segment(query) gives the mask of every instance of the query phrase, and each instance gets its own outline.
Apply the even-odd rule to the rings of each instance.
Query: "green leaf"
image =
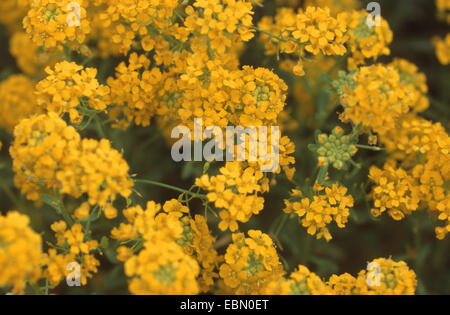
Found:
[[[103,249],[107,249],[109,246],[109,239],[105,236],[104,235],[101,239],[100,246]]]
[[[53,197],[47,194],[41,194],[41,198],[44,203],[59,211],[59,209],[55,200]]]
[[[206,162],[203,167],[203,174],[207,173],[208,170],[211,164],[210,162]]]
[[[332,82],[332,80],[330,76],[326,73],[322,73],[321,76],[324,81],[329,85],[331,86]]]
[[[308,147],[309,150],[315,153],[317,152],[318,146],[319,145],[313,144],[309,144]]]
[[[324,166],[320,167],[318,175],[318,182],[319,184],[323,184],[325,180],[327,174],[328,168],[328,166]]]

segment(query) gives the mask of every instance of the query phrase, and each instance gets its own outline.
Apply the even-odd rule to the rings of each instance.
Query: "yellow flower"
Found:
[[[161,73],[159,69],[155,68],[151,70],[147,70],[151,62],[143,55],[139,56],[135,53],[130,55],[128,67],[123,61],[116,69],[116,78],[108,78],[107,83],[111,89],[110,102],[118,107],[109,113],[112,118],[121,118],[120,115],[124,115],[123,121],[119,124],[124,127],[127,126],[134,119],[137,125],[147,126],[150,124],[150,120],[156,112],[156,105],[154,101],[156,94],[155,86],[161,81]]]
[[[23,32],[15,32],[10,39],[10,51],[11,55],[15,58],[18,66],[23,72],[31,76],[42,75],[46,66],[51,66],[59,60],[58,56],[50,53],[41,51],[37,45],[32,41],[27,33]]]
[[[294,213],[301,218],[302,225],[307,228],[307,233],[311,235],[316,235],[317,239],[324,237],[329,242],[332,238],[327,226],[334,220],[338,228],[344,228],[348,220],[349,212],[349,208],[353,207],[354,201],[352,195],[346,195],[347,189],[334,183],[330,188],[317,185],[317,194],[312,199],[308,198],[301,198],[295,190],[291,194],[291,199],[284,201],[286,206],[283,212],[290,213]]]
[[[34,283],[40,278],[41,274],[42,246],[41,236],[32,230],[29,226],[29,218],[13,210],[4,216],[0,216],[0,287],[12,288],[12,293],[17,294],[23,294],[27,282]]]
[[[92,28],[91,35],[98,40],[97,46],[100,53],[103,57],[113,54],[118,54],[127,55],[130,50],[140,43],[144,50],[149,51],[153,49],[156,41],[163,36],[178,38],[183,35],[177,23],[174,23],[174,11],[180,3],[176,0],[154,0],[150,1],[140,0],[99,0],[95,1],[89,1],[89,7],[87,13],[92,20],[91,24]]]
[[[346,11],[360,8],[361,4],[356,0],[306,0],[304,5],[305,7],[312,6],[322,7],[326,7],[330,8],[331,15],[336,15],[344,11]]]
[[[252,24],[252,16],[253,14],[251,2],[240,0],[196,0],[192,6],[187,6],[185,10],[187,16],[184,23],[190,33],[198,32],[201,36],[205,36],[209,39],[211,48],[221,54],[225,52],[226,49],[231,47],[233,42],[233,37],[237,37],[242,41],[249,41],[253,36],[253,31],[250,27]]]
[[[365,129],[373,131],[383,135],[395,128],[397,122],[401,116],[409,112],[415,104],[417,100],[411,92],[409,87],[405,86],[401,81],[399,73],[391,66],[386,66],[378,64],[368,67],[361,67],[353,76],[355,82],[355,86],[344,86],[340,101],[344,108],[344,112],[340,115],[343,122],[351,121],[355,124],[362,124]]]
[[[0,126],[11,132],[13,131],[15,126],[24,118],[28,118],[35,114],[39,114],[41,110],[37,105],[35,97],[33,93],[35,85],[28,77],[20,74],[15,74],[0,83],[0,111],[3,115],[0,115]]]
[[[264,294],[271,295],[329,295],[333,293],[331,289],[314,273],[309,271],[307,267],[299,265],[296,270],[292,272],[288,279],[283,278],[273,281],[269,284],[265,290]]]
[[[398,164],[407,174],[410,190],[414,191],[415,199],[420,200],[421,208],[428,208],[431,213],[437,216],[439,220],[444,221],[445,225],[442,227],[436,227],[436,233],[438,238],[443,239],[449,231],[449,207],[448,200],[450,199],[449,188],[447,183],[450,178],[450,160],[449,156],[450,148],[450,139],[444,127],[439,123],[433,123],[417,116],[414,114],[409,114],[402,118],[395,129],[379,140],[386,145],[387,150],[391,155],[392,160],[388,163]],[[378,195],[379,198],[389,200],[384,197]],[[374,210],[377,214],[379,210]]]
[[[281,8],[274,19],[265,16],[260,22],[258,27],[263,30],[260,36],[262,41],[265,43],[268,54],[294,54],[299,58],[297,64],[293,69],[294,73],[300,76],[304,75],[302,58],[308,53],[314,55],[336,55],[341,56],[345,54],[347,50],[344,45],[348,39],[346,21],[339,15],[337,18],[331,17],[329,8],[323,8],[312,6],[308,6],[304,11],[300,10],[296,15],[292,9]]]
[[[131,278],[129,285],[130,292],[134,294],[176,295],[183,294],[198,294],[199,290],[196,278],[199,272],[199,267],[196,261],[185,253],[181,247],[173,242],[162,241],[157,243],[144,242],[144,248],[138,254],[133,256],[125,262],[125,274]]]
[[[409,269],[406,263],[402,261],[396,262],[391,259],[380,258],[374,260],[367,265],[371,267],[370,270],[363,270],[359,272],[356,278],[347,273],[340,275],[332,275],[327,283],[330,287],[334,295],[414,295],[417,284],[416,276],[413,270]]]
[[[418,72],[418,67],[404,59],[395,59],[390,65],[396,69],[400,76],[400,81],[406,86],[410,88],[410,93],[414,94],[415,102],[411,109],[415,112],[419,112],[423,111],[429,107],[429,101],[426,95],[428,91],[428,88],[425,74]]]
[[[59,50],[63,50],[63,45],[67,44],[76,48],[85,41],[86,37],[90,32],[90,24],[87,15],[85,6],[87,1],[79,0],[37,0],[31,2],[31,7],[23,21],[23,25],[27,32],[38,46],[43,46],[46,48],[55,48]]]
[[[46,265],[44,275],[50,280],[50,284],[56,286],[70,273],[70,263],[77,263],[80,267],[80,280],[82,285],[87,285],[87,279],[92,278],[94,274],[98,272],[98,268],[101,264],[95,257],[93,253],[97,250],[99,245],[97,241],[93,240],[88,240],[83,231],[81,224],[75,224],[68,230],[65,221],[58,221],[51,224],[51,228],[55,233],[57,249],[63,249],[59,254],[56,249],[51,248],[45,258],[43,264]]]
[[[406,263],[402,261],[396,262],[391,259],[380,258],[372,261],[372,263],[376,263],[380,267],[379,282],[378,286],[377,279],[376,270],[366,271],[368,270],[363,270],[359,273],[356,281],[356,285],[358,294],[369,295],[414,295],[417,285],[416,275],[415,275],[414,271],[409,269]],[[367,277],[373,277],[371,286],[367,284]]]
[[[383,170],[380,169],[373,165],[370,170],[369,179],[377,185],[372,189],[372,194],[374,201],[374,207],[371,211],[372,215],[377,217],[386,211],[394,220],[401,220],[407,215],[418,209],[420,199],[419,198],[419,190],[413,178],[406,173],[403,169],[396,169],[386,163]]]
[[[85,139],[81,141],[80,136],[73,127],[69,126],[53,112],[48,115],[42,115],[22,120],[15,130],[15,140],[10,150],[13,161],[13,169],[15,173],[15,183],[29,199],[41,203],[41,193],[53,195],[55,190],[59,190],[63,194],[67,194],[79,199],[86,193],[90,206],[97,205],[109,211],[104,213],[111,214],[111,205],[118,195],[128,197],[131,193],[133,182],[129,179],[128,170],[130,169],[120,153],[112,148],[109,141],[103,138],[101,141]]]
[[[213,245],[215,240],[211,235],[208,226],[204,217],[197,215],[193,219],[185,214],[189,214],[189,209],[174,198],[166,202],[163,206],[163,212],[160,212],[161,206],[152,202],[147,203],[147,209],[143,210],[140,206],[129,208],[123,211],[129,223],[127,224],[122,223],[119,228],[115,228],[110,232],[113,238],[123,241],[136,240],[139,242],[140,237],[144,238],[146,244],[154,244],[155,246],[160,243],[174,243],[181,247],[184,253],[193,259],[199,268],[197,280],[198,288],[201,292],[208,292],[217,277],[216,269],[219,261],[219,257]],[[118,250],[118,259],[126,263],[131,258],[130,253],[127,248],[122,246]]]
[[[250,230],[248,239],[241,233],[233,234],[233,243],[228,246],[225,256],[225,261],[220,267],[220,276],[224,281],[226,286],[233,290],[234,294],[262,294],[267,284],[284,275],[284,272],[273,243],[269,236],[259,231]]]
[[[444,39],[438,38],[440,37],[436,37],[433,39],[433,43],[436,49],[436,55],[438,59],[441,64],[446,65],[450,64],[450,33],[448,33]]]
[[[79,105],[84,111],[87,105],[97,111],[104,111],[109,104],[106,103],[109,92],[109,87],[99,84],[96,78],[97,72],[96,68],[84,68],[73,62],[63,61],[55,65],[53,69],[49,67],[46,68],[47,77],[38,83],[36,87],[37,101],[39,106],[48,112],[54,112],[60,115],[65,113],[69,113],[71,121],[78,124],[83,119],[78,110]]]
[[[435,1],[438,12],[439,17],[444,20],[449,24],[450,24],[450,1],[448,0],[437,0]]]
[[[242,170],[243,162],[227,162],[225,166],[220,169],[220,175],[209,177],[208,175],[204,175],[196,180],[196,185],[209,192],[207,195],[208,200],[215,205],[216,208],[223,209],[219,214],[223,221],[219,224],[219,228],[224,231],[228,229],[233,232],[238,228],[237,222],[247,222],[253,214],[257,214],[263,209],[264,199],[257,194],[262,190],[259,181],[263,175],[259,170],[255,171],[251,166]]]
[[[357,283],[356,282],[356,278],[351,275],[347,273],[345,273],[341,275],[335,275],[333,274],[330,278],[328,282],[328,284],[333,292],[334,295],[355,295],[358,290],[356,287]]]
[[[12,32],[20,30],[22,27],[22,18],[26,15],[32,1],[33,0],[12,0],[8,1],[2,1],[0,4],[0,12],[3,12],[0,16],[0,23],[6,25],[9,31]]]
[[[390,54],[389,44],[392,42],[393,34],[386,20],[381,17],[380,18],[381,25],[370,27],[367,23],[367,11],[352,11],[350,12],[343,12],[341,16],[342,20],[348,25],[349,32],[347,33],[349,37],[348,44],[351,55],[348,61],[348,66],[349,70],[354,70],[359,66],[365,64],[367,59],[371,59],[375,61],[381,56]]]

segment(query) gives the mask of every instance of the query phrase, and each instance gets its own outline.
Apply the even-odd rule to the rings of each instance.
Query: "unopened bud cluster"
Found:
[[[340,127],[333,128],[332,135],[323,134],[319,134],[317,138],[317,145],[313,148],[315,152],[317,152],[319,156],[318,161],[320,166],[326,166],[331,165],[335,168],[341,170],[339,169],[346,168],[347,164],[356,153],[357,151],[355,139],[350,135],[345,135],[344,130]]]
[[[338,74],[338,78],[332,82],[332,86],[335,90],[338,96],[341,96],[345,93],[344,88],[347,87],[353,91],[356,87],[356,83],[353,77],[354,72],[346,73],[348,72],[343,71],[339,71]]]

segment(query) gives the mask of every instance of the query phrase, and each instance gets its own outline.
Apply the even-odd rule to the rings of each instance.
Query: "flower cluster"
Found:
[[[333,293],[328,286],[321,280],[319,276],[312,272],[305,266],[299,265],[295,271],[293,271],[287,279],[283,278],[283,277],[269,283],[266,288],[264,294],[271,295],[329,295]]]
[[[348,11],[360,8],[361,4],[356,0],[306,0],[304,6],[306,7],[311,6],[324,7],[328,7],[330,10],[331,15],[336,15],[344,11]],[[297,0],[291,0],[294,1],[299,1]]]
[[[42,249],[42,241],[40,235],[32,230],[29,226],[30,221],[28,217],[16,211],[11,211],[5,216],[0,216],[0,287],[9,286],[14,294],[18,294],[23,293],[27,282],[34,283],[41,277],[41,264],[43,256]]]
[[[435,2],[438,10],[438,13],[439,17],[446,21],[449,25],[450,23],[450,1],[446,0],[436,0]]]
[[[397,262],[391,259],[380,258],[374,260],[368,264],[369,270],[363,270],[359,272],[356,278],[349,274],[333,275],[329,280],[329,285],[336,295],[414,295],[417,285],[416,275],[414,271],[410,270],[405,262],[401,261]]]
[[[347,43],[350,51],[350,57],[348,60],[348,66],[349,70],[354,70],[359,66],[365,64],[367,59],[377,60],[381,56],[390,54],[389,44],[392,42],[393,34],[386,20],[380,17],[380,25],[374,26],[367,25],[367,11],[353,11],[351,12],[345,12],[341,15],[343,20],[348,26],[348,33],[349,39]]]
[[[193,5],[186,8],[186,12],[187,16],[184,22],[187,29],[190,33],[198,33],[209,38],[211,48],[223,54],[227,47],[231,47],[236,37],[242,41],[249,41],[253,36],[253,31],[250,27],[252,26],[252,16],[253,14],[251,2],[244,0],[213,0],[209,1],[201,0],[197,0]]]
[[[421,233],[435,233],[437,239],[442,240],[450,233],[450,146],[444,85],[431,85],[439,78],[445,84],[446,74],[433,75],[427,84],[426,70],[394,55],[387,64],[378,61],[389,55],[393,34],[387,20],[392,20],[386,10],[378,26],[368,23],[371,15],[355,0],[2,0],[0,6],[1,38],[10,54],[0,68],[0,194],[4,208],[0,209],[0,293],[43,294],[65,292],[105,292],[141,294],[244,294],[323,295],[414,294],[417,286],[416,274],[405,263],[414,263],[421,278],[421,292],[435,290],[421,263],[426,258],[445,266],[444,253],[423,244]],[[392,243],[393,257],[404,257],[405,262],[387,258],[375,259],[358,273],[335,274],[340,267],[352,266],[358,242],[365,241],[362,261],[385,249],[373,234],[383,212],[399,222],[410,215],[417,224],[415,243]],[[193,133],[194,161],[189,161],[187,149],[183,144],[183,162],[177,164],[167,158],[178,127],[184,127],[183,137]],[[450,64],[450,36],[433,39],[437,57],[444,66]],[[449,0],[435,0],[439,19],[450,23]],[[73,291],[63,284],[71,278],[84,287]],[[419,220],[420,210],[435,216],[435,222]],[[410,226],[397,222],[398,235]],[[397,53],[404,44],[401,40],[392,52]],[[198,160],[199,145],[206,163]],[[369,237],[354,237],[352,229]],[[177,196],[163,194],[161,190],[177,192]],[[214,150],[215,161],[205,152]],[[414,58],[422,64],[428,58]],[[444,245],[446,241],[426,240]],[[412,50],[422,42],[407,46]]]
[[[111,231],[112,237],[121,241],[134,241],[138,244],[143,241],[144,249],[134,256],[132,249],[121,245],[118,249],[118,258],[125,262],[126,274],[133,278],[130,284],[130,291],[137,293],[162,294],[181,294],[203,292],[208,292],[217,277],[216,269],[219,261],[219,257],[213,246],[214,240],[203,216],[196,215],[194,219],[190,217],[189,209],[173,198],[164,204],[160,213],[161,205],[149,202],[145,211],[139,206],[123,210],[128,222]]]
[[[267,17],[262,19],[258,26],[263,31],[261,35],[261,40],[265,43],[268,54],[282,53],[295,56],[299,58],[297,63],[292,70],[297,76],[304,76],[303,59],[307,53],[314,55],[322,54],[325,55],[336,55],[341,56],[345,54],[347,50],[344,45],[348,38],[346,34],[347,26],[341,15],[336,18],[332,17],[328,8],[323,9],[319,7],[309,7],[304,11],[299,11],[296,15],[293,10],[287,9],[280,10],[274,19]]]
[[[116,69],[116,78],[110,77],[107,83],[111,90],[109,102],[115,106],[108,115],[122,121],[117,125],[125,127],[133,120],[139,125],[146,126],[150,124],[150,120],[156,111],[156,103],[154,99],[156,95],[156,91],[154,91],[154,86],[160,82],[162,75],[158,68],[147,70],[151,62],[143,55],[139,56],[134,53],[130,55],[128,67],[123,61]]]
[[[103,208],[110,208],[117,195],[128,197],[131,193],[132,182],[128,177],[128,165],[123,159],[120,153],[112,148],[109,141],[105,139],[99,141],[85,139],[81,140],[79,135],[73,127],[68,125],[54,113],[22,120],[16,127],[14,132],[15,140],[10,150],[13,161],[13,168],[15,172],[15,183],[28,198],[40,203],[42,194],[53,194],[58,191],[63,194],[68,194],[78,199],[87,193],[89,205],[98,205]],[[109,217],[115,217],[114,209]]]
[[[318,166],[326,166],[331,165],[337,169],[346,169],[348,168],[347,164],[356,153],[358,148],[355,145],[357,141],[353,135],[344,135],[344,130],[340,127],[335,127],[333,130],[331,135],[323,134],[319,134],[317,137],[317,145],[311,145],[308,147],[319,155],[318,162]]]
[[[436,214],[439,219],[445,222],[445,227],[436,227],[437,238],[443,239],[450,230],[449,217],[449,207],[450,193],[447,183],[450,178],[449,158],[450,146],[450,138],[442,125],[425,120],[414,115],[407,115],[400,122],[397,128],[385,137],[380,139],[385,145],[393,160],[389,161],[391,173],[398,163],[400,168],[394,171],[396,179],[393,181],[398,181],[401,173],[403,189],[399,190],[395,185],[390,187],[386,186],[385,194],[395,196],[399,191],[406,193],[409,197],[401,200],[409,200],[410,210],[400,212],[406,214],[418,208],[429,208],[432,213]],[[376,183],[380,178],[375,174],[380,171],[374,167],[374,178]],[[404,217],[397,210],[399,220]],[[376,198],[375,203],[380,199]]]
[[[238,229],[238,221],[244,223],[248,221],[252,215],[256,215],[263,209],[264,203],[264,198],[258,195],[267,189],[260,183],[263,179],[263,175],[260,171],[250,167],[242,168],[242,162],[227,162],[225,166],[220,169],[220,175],[214,176],[204,175],[196,180],[196,185],[208,192],[207,197],[209,202],[214,203],[216,208],[221,209],[219,214],[221,219],[219,228],[224,231],[228,229],[233,232]]]
[[[396,169],[389,165],[385,165],[382,171],[374,165],[370,170],[369,178],[377,185],[373,189],[374,208],[371,211],[372,215],[377,217],[386,211],[394,220],[401,220],[407,215],[418,209],[420,199],[418,187],[415,186],[413,178],[406,173],[403,169]]]
[[[351,122],[355,124],[362,124],[365,129],[373,131],[381,135],[385,134],[390,130],[394,129],[400,117],[410,111],[417,101],[416,95],[410,92],[411,88],[406,85],[401,81],[399,73],[391,66],[385,66],[381,64],[359,68],[353,76],[355,83],[353,86],[349,85],[344,86],[344,92],[340,97],[340,101],[344,109],[340,119],[344,122]]]
[[[11,36],[10,43],[10,51],[11,55],[15,58],[18,66],[23,72],[31,76],[38,76],[44,74],[44,69],[48,66],[53,66],[58,59],[58,55],[50,55],[44,52],[30,39],[28,34],[24,32],[16,32]]]
[[[426,95],[428,91],[427,80],[425,74],[418,71],[418,67],[414,64],[404,59],[399,59],[397,58],[390,64],[398,73],[400,77],[400,82],[402,82],[406,87],[410,89],[409,94],[415,99],[414,104],[411,109],[414,112],[421,112],[425,110],[429,107],[429,101]]]
[[[80,0],[73,1],[69,0],[60,1],[58,0],[40,0],[31,2],[31,6],[27,14],[23,21],[24,28],[31,37],[34,43],[47,49],[53,49],[62,50],[64,45],[77,47],[85,41],[87,35],[90,31],[90,24],[86,15],[86,1]]]
[[[0,127],[5,128],[7,131],[12,132],[17,124],[22,120],[30,117],[41,112],[40,108],[37,105],[36,99],[34,94],[35,84],[27,77],[21,74],[17,74],[11,76],[4,81],[0,82],[0,112],[3,113],[0,117]]]
[[[90,11],[89,15],[92,20],[92,36],[99,38],[98,47],[99,53],[104,56],[111,54],[121,54],[125,55],[132,49],[137,46],[141,46],[145,51],[150,51],[159,46],[158,41],[167,36],[173,36],[179,39],[187,37],[186,32],[179,28],[177,24],[172,22],[175,16],[175,12],[179,4],[178,0],[156,0],[151,2],[142,0],[128,0],[124,1],[114,0],[97,0],[89,7]]]
[[[105,102],[110,92],[108,86],[100,85],[96,78],[97,73],[97,69],[80,66],[73,62],[63,61],[55,65],[54,69],[46,68],[47,77],[38,83],[36,87],[38,105],[47,112],[53,112],[60,115],[64,113],[69,113],[72,123],[80,123],[82,119],[79,110],[83,115],[83,110],[88,110],[87,106],[97,111],[102,111],[106,109],[108,104]],[[77,109],[78,105],[81,108]]]
[[[55,247],[50,249],[43,261],[44,269],[44,276],[48,278],[50,285],[57,286],[68,274],[70,264],[77,263],[80,267],[80,281],[82,285],[86,285],[88,278],[92,278],[95,273],[97,273],[100,262],[95,258],[94,254],[98,249],[99,243],[94,240],[86,240],[86,236],[83,231],[82,224],[75,224],[68,230],[65,220],[52,223],[51,228],[55,233],[56,241]]]
[[[353,197],[347,194],[347,188],[334,184],[330,187],[325,187],[317,184],[315,187],[315,193],[312,198],[302,197],[302,192],[295,189],[291,192],[291,199],[284,200],[286,207],[283,212],[296,214],[301,220],[302,225],[307,229],[307,233],[311,235],[316,235],[317,239],[324,238],[329,242],[332,237],[327,227],[333,220],[339,228],[344,228],[348,220],[349,212],[349,208],[353,207],[354,203]]]
[[[242,233],[236,233],[232,235],[233,241],[227,248],[225,255],[225,261],[220,267],[220,275],[223,279],[226,286],[230,288],[233,293],[238,294],[262,294],[266,288],[267,284],[283,275],[284,272],[277,253],[271,238],[260,231],[254,230],[250,230],[247,237]]]
[[[0,4],[0,11],[3,13],[0,17],[0,23],[6,25],[11,32],[15,31],[20,30],[21,26],[21,20],[26,14],[32,1],[30,0],[13,0],[9,1],[2,1]]]
[[[435,37],[433,41],[434,46],[435,44],[437,59],[438,57],[439,62],[444,65],[449,65],[450,63],[450,33],[443,38]]]

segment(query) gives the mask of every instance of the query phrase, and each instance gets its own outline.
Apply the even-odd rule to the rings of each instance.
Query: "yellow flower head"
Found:
[[[299,197],[295,190],[291,194],[291,199],[285,201],[286,208],[283,211],[287,213],[294,213],[301,218],[302,225],[307,228],[307,233],[311,235],[316,235],[317,239],[324,237],[327,241],[333,239],[327,227],[333,220],[339,228],[344,228],[348,220],[349,212],[349,208],[353,207],[354,203],[353,197],[347,194],[347,188],[334,183],[331,187],[324,187],[317,184],[316,191],[316,195],[311,199],[307,197],[303,198]]]
[[[17,294],[23,293],[27,282],[35,283],[40,278],[41,274],[42,246],[41,236],[32,230],[29,226],[29,218],[15,211],[11,211],[5,216],[0,216],[0,287],[12,288],[12,293]]]
[[[359,66],[365,64],[367,59],[377,60],[381,56],[390,54],[389,46],[393,39],[393,34],[386,20],[380,17],[380,25],[369,26],[367,22],[367,11],[352,11],[342,13],[341,16],[342,20],[345,21],[348,26],[349,31],[347,33],[349,37],[348,44],[351,55],[348,62],[348,66],[349,70],[354,70]]]
[[[52,194],[58,189],[63,194],[67,194],[79,199],[83,194],[87,195],[89,204],[104,207],[110,210],[111,203],[115,200],[117,195],[129,197],[133,183],[129,178],[128,171],[128,165],[120,153],[112,148],[110,142],[104,138],[100,141],[85,139],[81,141],[80,136],[72,126],[67,126],[66,122],[53,113],[22,120],[15,130],[15,140],[10,150],[13,161],[13,169],[15,173],[15,183],[30,200],[41,202],[41,193]]]
[[[199,272],[199,267],[196,261],[185,253],[181,247],[173,242],[162,241],[157,243],[150,243],[146,242],[143,249],[138,254],[133,256],[125,262],[125,274],[131,278],[129,285],[130,292],[134,294],[153,294],[157,295],[198,294],[199,288],[196,279]]]
[[[22,29],[22,18],[26,15],[32,1],[33,0],[10,0],[8,1],[2,1],[0,4],[0,12],[3,12],[0,16],[0,23],[6,25],[9,31],[14,32]]]
[[[283,8],[279,10],[275,18],[265,17],[260,21],[258,27],[264,31],[261,34],[261,40],[265,43],[268,54],[282,54],[295,55],[299,58],[296,66],[293,67],[293,73],[301,77],[305,74],[303,68],[303,58],[306,53],[314,55],[336,55],[341,56],[345,54],[347,50],[345,44],[348,38],[346,20],[339,15],[337,18],[331,17],[329,8],[324,8],[313,6],[308,6],[305,11],[301,10],[296,14],[292,9]]]
[[[371,270],[362,270],[358,275],[356,282],[356,292],[365,295],[414,295],[417,285],[416,275],[414,271],[409,269],[406,263],[402,261],[397,262],[391,259],[380,258],[372,261],[372,265],[376,263],[379,268],[380,273],[377,274],[376,266]]]
[[[41,111],[37,105],[35,96],[33,93],[35,85],[28,77],[20,74],[15,74],[0,83],[0,112],[2,113],[0,116],[0,126],[11,132],[13,131],[15,126],[24,118],[28,118],[35,114],[39,114]]]
[[[99,111],[105,110],[108,104],[106,103],[109,90],[107,86],[100,85],[96,78],[97,72],[96,68],[84,68],[73,62],[63,61],[55,65],[53,70],[51,67],[46,68],[47,77],[38,83],[36,87],[37,93],[37,101],[39,106],[49,112],[54,112],[58,114],[69,113],[72,123],[80,123],[82,118],[77,107],[84,109],[88,106],[93,109]]]
[[[20,31],[13,34],[10,39],[10,51],[11,55],[15,58],[18,66],[23,72],[31,76],[42,75],[44,72],[45,67],[54,65],[59,58],[55,54],[51,54],[48,52],[41,51],[37,45],[32,41],[27,33]]]
[[[253,214],[257,214],[263,209],[264,199],[257,194],[263,190],[258,181],[264,176],[259,170],[255,171],[252,167],[243,168],[243,162],[227,162],[225,166],[220,169],[220,174],[216,176],[212,176],[204,175],[196,180],[196,185],[208,191],[207,197],[210,202],[214,203],[215,207],[219,209],[224,209],[219,214],[222,220],[218,227],[224,231],[228,229],[233,232],[237,230],[238,226],[238,222],[247,222]]]
[[[264,294],[275,295],[273,294],[282,295],[330,295],[332,292],[330,288],[314,273],[310,272],[308,268],[300,264],[295,271],[291,273],[288,279],[282,278],[271,282],[267,287]]]
[[[31,7],[23,21],[23,25],[27,32],[38,46],[43,46],[48,49],[55,48],[59,50],[63,50],[63,45],[67,44],[76,48],[85,41],[86,35],[90,33],[90,24],[88,20],[85,6],[87,1],[79,0],[37,0],[31,2]]]
[[[400,81],[406,86],[410,89],[410,93],[414,94],[414,98],[416,99],[411,109],[415,112],[419,112],[423,111],[429,107],[429,101],[426,95],[428,91],[428,88],[425,74],[418,71],[418,67],[404,59],[395,59],[390,65],[396,69],[400,76]]]
[[[283,275],[284,273],[274,245],[269,236],[260,231],[250,230],[247,239],[243,233],[239,233],[233,234],[233,243],[228,246],[225,256],[225,261],[220,267],[220,276],[224,279],[225,285],[231,288],[235,294],[262,294],[267,284]]]
[[[420,199],[419,198],[419,190],[413,178],[406,173],[402,168],[396,169],[386,163],[383,170],[380,169],[373,165],[370,170],[369,179],[377,185],[372,189],[372,194],[374,201],[374,207],[371,211],[372,215],[377,217],[386,211],[394,220],[401,220],[407,215],[418,209]]]
[[[379,64],[368,67],[360,67],[353,77],[356,84],[344,86],[343,93],[340,97],[340,101],[344,108],[341,118],[344,122],[350,121],[357,125],[362,124],[365,129],[373,131],[383,135],[395,128],[397,122],[400,117],[410,111],[417,101],[409,87],[402,83],[399,73],[391,66],[386,66]]]
[[[440,63],[446,66],[450,64],[450,33],[449,33],[443,38],[437,37],[433,38],[433,43],[436,49],[436,55]]]

